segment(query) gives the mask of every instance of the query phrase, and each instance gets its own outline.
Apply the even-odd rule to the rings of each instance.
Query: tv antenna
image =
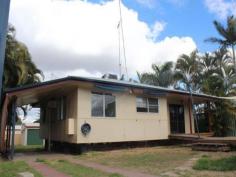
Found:
[[[121,78],[122,74],[122,69],[121,54],[121,50],[124,50],[123,51],[124,63],[125,67],[125,71],[127,79],[129,78],[128,74],[127,63],[126,51],[125,44],[125,39],[123,27],[122,9],[121,6],[121,0],[118,0],[119,6],[119,14],[120,18],[117,26],[118,32],[118,40],[119,50],[118,54],[119,60],[119,73]],[[122,49],[121,49],[121,45],[122,45]]]

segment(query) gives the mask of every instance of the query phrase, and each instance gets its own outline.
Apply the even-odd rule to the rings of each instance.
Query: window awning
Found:
[[[96,89],[104,91],[104,90],[108,91],[117,92],[124,92],[128,90],[128,88],[123,86],[112,85],[106,84],[95,84],[95,87]]]
[[[166,96],[167,92],[154,90],[144,89],[144,94],[155,96]]]

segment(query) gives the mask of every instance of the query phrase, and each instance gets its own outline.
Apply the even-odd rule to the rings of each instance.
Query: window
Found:
[[[115,117],[115,97],[111,95],[104,95],[105,97],[105,116],[108,117]]]
[[[115,117],[116,113],[116,107],[115,100],[115,96],[114,96],[110,94],[92,93],[92,108],[91,112],[92,116],[97,117]]]
[[[67,97],[63,96],[57,99],[56,100],[56,109],[57,119],[60,120],[64,120],[66,117],[66,98]]]
[[[139,97],[138,96],[136,100],[137,106],[137,112],[148,112],[148,108],[147,99],[145,98]]]
[[[159,108],[158,99],[154,98],[136,97],[138,98],[136,98],[137,112],[146,112],[157,113],[159,112]]]
[[[149,110],[149,112],[158,113],[159,111],[158,99],[152,98],[148,98]]]
[[[103,95],[101,94],[92,94],[92,116],[102,117],[103,115]]]
[[[66,97],[64,96],[60,98],[60,104],[61,102],[60,108],[61,106],[60,115],[60,119],[62,120],[66,119]]]

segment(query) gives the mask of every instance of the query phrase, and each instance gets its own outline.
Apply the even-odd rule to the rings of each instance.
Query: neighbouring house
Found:
[[[24,123],[21,125],[15,125],[15,128],[14,133],[15,131],[14,138],[14,145],[25,145],[23,146],[30,145],[43,145],[43,139],[40,138],[39,132],[40,128],[40,124],[38,123]]]
[[[26,146],[29,145],[43,145],[43,140],[40,136],[40,124],[38,123],[26,123],[28,124],[23,124],[22,126],[21,135],[22,133],[21,138],[21,144]]]
[[[16,124],[15,129],[14,144],[17,145],[21,145],[22,143],[21,138],[22,140],[22,133],[21,135],[22,126],[21,125],[17,125]]]
[[[106,79],[79,77],[68,77],[14,89],[7,90],[3,107],[1,122],[1,152],[10,147],[10,143],[3,137],[3,130],[8,129],[10,135],[10,127],[14,122],[14,111],[15,107],[27,104],[31,104],[36,107],[40,107],[41,116],[40,121],[40,134],[41,138],[45,139],[47,144],[69,143],[70,144],[88,144],[144,141],[167,140],[169,135],[179,133],[191,134],[195,133],[195,124],[192,112],[191,95],[189,92],[125,81],[113,79]],[[194,104],[207,104],[220,98],[210,95],[192,93]],[[7,123],[7,119],[12,120],[12,124]]]

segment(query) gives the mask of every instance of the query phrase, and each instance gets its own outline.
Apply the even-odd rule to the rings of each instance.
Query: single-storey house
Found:
[[[48,142],[58,143],[85,144],[123,142],[166,140],[170,134],[180,133],[191,134],[195,133],[195,125],[192,112],[191,95],[189,92],[131,82],[112,79],[107,79],[80,77],[68,77],[13,89],[7,90],[5,96],[1,119],[1,139],[0,148],[3,153],[10,145],[8,136],[4,135],[5,129],[10,125],[8,120],[15,116],[14,110],[16,106],[31,104],[41,108],[40,129],[40,136]],[[203,94],[192,93],[194,104],[208,103],[217,99],[219,97]]]

